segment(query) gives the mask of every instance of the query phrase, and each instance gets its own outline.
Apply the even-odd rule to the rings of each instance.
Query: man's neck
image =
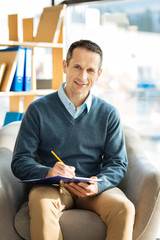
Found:
[[[75,95],[67,92],[66,88],[65,86],[64,91],[65,93],[69,99],[73,104],[75,106],[75,110],[77,110],[77,108],[83,104],[87,98],[89,94],[89,92],[86,96],[83,94]]]

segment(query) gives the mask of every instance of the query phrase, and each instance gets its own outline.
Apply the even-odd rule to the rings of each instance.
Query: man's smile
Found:
[[[73,82],[80,86],[83,86],[88,84],[77,82],[79,81],[75,81]]]

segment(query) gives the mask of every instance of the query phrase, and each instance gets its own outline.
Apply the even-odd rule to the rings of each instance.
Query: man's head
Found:
[[[66,60],[68,66],[69,64],[69,63],[72,57],[73,51],[76,48],[84,48],[89,51],[97,53],[101,56],[100,57],[99,69],[101,69],[103,56],[103,53],[100,47],[95,43],[89,40],[81,40],[77,41],[71,44],[71,45],[68,50]]]
[[[75,100],[80,99],[79,103],[85,102],[84,101],[88,95],[90,90],[95,82],[98,80],[102,72],[101,66],[102,62],[102,52],[99,46],[96,44],[90,41],[86,40],[79,40],[81,41],[74,42],[70,47],[68,51],[67,58],[67,60],[63,60],[63,70],[66,75],[66,83],[65,92],[69,98],[72,102],[73,104],[73,96]]]

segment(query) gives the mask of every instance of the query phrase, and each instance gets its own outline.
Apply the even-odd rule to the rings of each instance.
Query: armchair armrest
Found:
[[[12,158],[12,151],[6,148],[0,148],[0,224],[0,235],[2,240],[13,239],[11,240],[16,240],[21,239],[14,229],[14,218],[17,211],[22,203],[25,199],[26,186],[17,182],[16,178],[13,175],[11,171],[11,167],[10,166]]]
[[[128,198],[132,201],[135,206],[136,210],[136,214],[133,239],[136,240],[155,240],[157,232],[159,226],[160,216],[160,173],[149,161],[147,157],[146,152],[143,146],[143,144],[140,138],[135,131],[130,128],[126,127],[124,129],[125,134],[126,144],[128,159],[129,164],[127,173],[120,185],[120,188],[124,191]]]
[[[12,152],[13,150],[17,136],[17,134],[19,130],[21,122],[22,121],[15,121],[17,122],[12,122],[8,124],[1,128],[0,129],[0,147],[5,147],[11,150]]]

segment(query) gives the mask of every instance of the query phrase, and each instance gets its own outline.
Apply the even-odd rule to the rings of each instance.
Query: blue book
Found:
[[[23,85],[24,73],[24,69],[25,53],[25,48],[19,47],[17,47],[18,52],[18,56],[16,69],[14,77],[12,82],[11,89],[9,90],[14,91],[22,91],[23,89]]]
[[[31,89],[31,85],[32,69],[32,48],[26,48],[25,51],[25,56],[24,71],[23,87],[23,91],[30,91]]]
[[[15,121],[19,121],[22,120],[23,114],[24,113],[16,112],[6,112],[6,113],[3,126],[4,126],[10,123]]]

